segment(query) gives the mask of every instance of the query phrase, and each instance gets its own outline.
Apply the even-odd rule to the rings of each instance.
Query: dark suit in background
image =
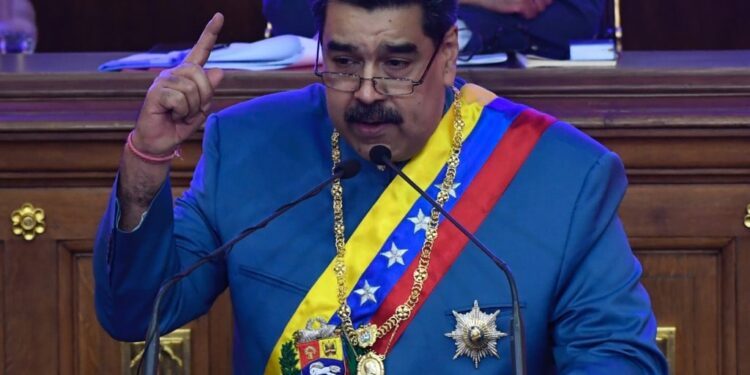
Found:
[[[552,58],[569,59],[569,40],[594,39],[601,31],[601,27],[605,0],[556,0],[534,19],[527,19],[517,14],[500,14],[479,7],[463,5],[459,10],[459,18],[465,22],[472,31],[472,39],[462,53],[467,54],[506,51],[517,51]],[[292,34],[310,37],[316,33],[311,11],[307,0],[263,0],[263,11],[266,18],[272,25],[272,35]]]

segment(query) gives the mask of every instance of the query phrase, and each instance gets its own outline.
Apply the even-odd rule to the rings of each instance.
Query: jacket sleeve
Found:
[[[647,293],[640,283],[641,266],[632,253],[617,213],[618,207],[627,185],[622,163],[616,155],[610,152],[603,155],[591,168],[580,190],[571,220],[562,268],[556,288],[556,305],[553,312],[553,325],[554,356],[561,374],[611,373],[616,374],[667,374],[666,360],[655,345],[656,323]]]
[[[197,166],[189,189],[173,204],[169,181],[165,182],[153,200],[140,225],[133,232],[125,232],[118,229],[119,209],[117,199],[117,180],[111,196],[109,204],[98,230],[94,248],[95,301],[97,316],[104,329],[116,339],[124,341],[143,341],[147,327],[153,301],[162,283],[169,278],[192,264],[222,243],[215,229],[215,208],[216,175],[219,162],[218,153],[218,120],[212,115],[207,124],[203,142],[203,154]],[[216,298],[227,286],[226,268],[222,259],[204,265],[173,287],[163,300],[160,312],[160,332],[164,334],[177,328],[207,312]]]

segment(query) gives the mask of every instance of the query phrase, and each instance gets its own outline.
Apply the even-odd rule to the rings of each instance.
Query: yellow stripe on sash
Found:
[[[345,255],[346,272],[345,287],[348,296],[358,280],[376,256],[386,240],[420,197],[401,177],[396,177],[388,186],[362,220],[346,244],[347,251]],[[279,360],[282,345],[291,340],[294,332],[305,327],[307,320],[316,317],[322,317],[326,320],[333,316],[339,306],[337,296],[337,282],[332,261],[306,295],[289,321],[271,353],[264,374],[281,375]],[[452,107],[445,115],[421,152],[414,157],[404,168],[404,172],[408,175],[425,191],[432,183],[440,183],[434,181],[447,161],[449,155],[453,133],[454,111]],[[465,140],[474,128],[485,105],[490,103],[496,96],[492,93],[476,85],[467,84],[462,87],[462,114],[465,124],[463,139]]]

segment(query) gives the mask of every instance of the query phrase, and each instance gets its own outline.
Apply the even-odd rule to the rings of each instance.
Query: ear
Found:
[[[458,28],[454,25],[446,32],[441,45],[442,51],[440,52],[443,62],[443,74],[444,84],[448,87],[453,86],[457,71],[456,73],[457,68],[456,64],[458,53]]]

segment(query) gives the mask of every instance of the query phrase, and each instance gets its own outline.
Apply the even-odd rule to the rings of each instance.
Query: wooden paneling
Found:
[[[206,23],[215,12],[223,12],[226,16],[225,25],[219,38],[219,42],[253,41],[261,38],[266,25],[261,12],[261,0],[238,1],[226,0],[217,0],[208,2],[195,0],[140,1],[118,0],[99,1],[95,0],[31,0],[36,9],[39,34],[38,51],[45,52],[70,51],[145,51],[157,44],[171,44],[183,48],[196,40]]]
[[[657,1],[641,0],[636,1],[620,0],[623,34],[623,47],[627,50],[711,50],[734,49],[750,49],[750,43],[745,18],[750,12],[750,3],[744,0],[661,0]]]
[[[736,345],[738,355],[737,374],[750,374],[750,361],[745,354],[747,353],[747,348],[750,348],[750,322],[746,317],[750,316],[750,303],[747,302],[746,296],[750,296],[750,273],[747,269],[747,265],[750,265],[750,236],[747,234],[735,242],[738,248],[736,265],[737,271],[737,288],[736,293],[738,302],[737,307],[737,329],[736,334],[737,338]]]
[[[5,243],[4,260],[5,309],[3,322],[5,333],[5,370],[7,374],[48,374],[57,372],[58,364],[58,338],[57,295],[55,286],[57,282],[57,260],[54,243],[48,241],[36,243],[32,246],[20,240],[10,240]]]
[[[81,373],[78,369],[81,353],[74,336],[76,329],[77,323],[81,318],[75,303],[73,283],[76,278],[73,274],[73,269],[72,264],[73,260],[71,251],[64,243],[60,243],[57,250],[58,258],[58,282],[57,286],[58,300],[58,318],[59,336],[58,347],[60,351],[59,375],[69,375]],[[92,344],[96,345],[100,344],[98,340],[91,340]]]
[[[233,316],[231,306],[230,293],[226,292],[218,298],[212,309],[208,319],[210,326],[209,330],[211,334],[209,342],[209,348],[205,352],[210,355],[211,361],[210,374],[230,374],[232,371],[232,350],[233,326],[229,324]]]
[[[66,353],[73,359],[74,368],[72,374],[113,374],[120,373],[119,343],[108,336],[99,326],[95,315],[93,294],[94,283],[91,265],[91,244],[71,243],[66,241],[60,244],[59,249],[62,259],[64,254],[65,261],[59,264],[61,273],[65,272],[69,274],[68,284],[59,284],[61,292],[65,289],[67,296],[71,299],[60,301],[62,305],[70,306],[72,310],[69,316],[61,311],[60,315],[61,319],[73,318],[70,337],[72,341],[70,353]]]
[[[3,282],[0,282],[0,322],[5,322],[5,259],[4,241],[0,240],[0,280]],[[0,324],[0,372],[5,373],[5,341],[6,337],[5,332],[5,324]]]
[[[745,207],[750,201],[750,188],[745,184],[724,184],[720,185],[694,184],[646,184],[630,186],[620,210],[621,216],[630,235],[657,237],[675,237],[698,234],[705,235],[730,237],[749,232],[744,226]]]
[[[675,360],[674,374],[727,374],[736,373],[735,343],[736,337],[735,275],[736,248],[733,240],[725,238],[659,237],[655,238],[631,238],[634,249],[644,268],[643,283],[651,295],[655,313],[660,326],[677,326]]]
[[[99,183],[91,184],[88,178],[76,181],[81,177],[63,166],[69,156],[61,154],[59,160],[49,159],[49,164],[40,169],[50,167],[47,187],[37,187],[37,182],[46,178],[32,173],[29,180],[34,187],[0,189],[0,212],[9,213],[28,200],[45,210],[47,231],[32,242],[23,241],[10,234],[9,220],[2,222],[4,241],[0,241],[0,290],[5,308],[0,311],[0,338],[7,349],[0,360],[4,374],[52,373],[69,374],[121,374],[121,356],[122,344],[109,337],[99,325],[95,316],[92,265],[92,239],[107,200],[113,177],[111,171]],[[230,374],[232,321],[228,297],[221,296],[210,314],[187,325],[192,331],[191,349],[192,371],[197,374]],[[63,138],[52,150],[69,142]],[[118,152],[121,143],[108,150]],[[184,184],[175,189],[178,195],[184,188]],[[107,168],[116,166],[115,159]],[[79,165],[83,170],[91,166]],[[30,171],[39,168],[29,166]]]

